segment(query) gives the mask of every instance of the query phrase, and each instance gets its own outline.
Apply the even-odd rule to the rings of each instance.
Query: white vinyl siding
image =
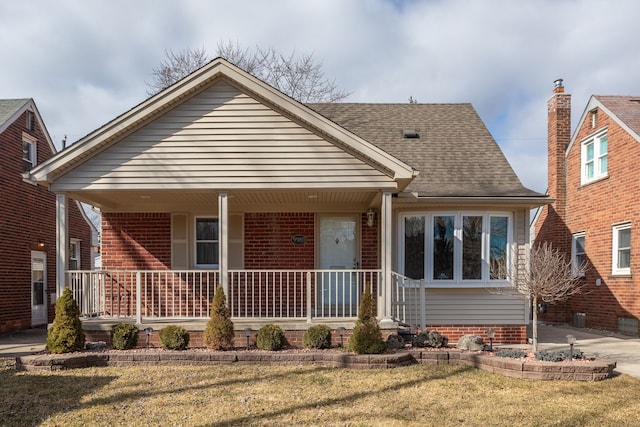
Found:
[[[108,190],[127,189],[253,189],[337,188],[369,189],[396,188],[393,179],[340,146],[315,134],[300,124],[250,97],[229,84],[220,83],[197,95],[127,137],[58,180],[55,185],[60,189]]]
[[[425,289],[426,319],[427,324],[520,324],[528,322],[528,314],[527,310],[528,300],[519,294],[506,292],[498,294],[479,289]],[[420,324],[420,317],[417,305],[409,305],[404,321],[409,324]],[[419,288],[406,288],[407,300],[419,301]]]

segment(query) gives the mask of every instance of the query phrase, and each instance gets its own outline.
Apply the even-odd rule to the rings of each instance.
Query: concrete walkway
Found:
[[[580,328],[575,328],[565,325],[552,325],[540,324],[538,328],[539,344],[539,350],[555,350],[568,349],[566,335],[572,335],[576,337],[575,351],[581,351],[587,355],[614,361],[618,364],[614,371],[640,378],[640,339],[603,331],[599,331]],[[45,347],[47,331],[44,327],[17,332],[10,334],[0,335],[0,357],[13,357],[29,355],[43,351]],[[531,348],[525,344],[520,346],[505,345],[504,347]],[[496,344],[496,348],[503,347]]]

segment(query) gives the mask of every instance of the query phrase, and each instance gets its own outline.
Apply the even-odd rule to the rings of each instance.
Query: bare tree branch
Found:
[[[508,268],[507,263],[503,261],[492,266],[492,277],[508,278],[512,289],[530,298],[532,302],[533,312],[533,351],[537,351],[537,308],[538,302],[553,303],[563,301],[572,296],[582,292],[587,283],[577,275],[575,271],[584,271],[587,267],[587,261],[576,268],[572,267],[572,262],[566,257],[564,253],[552,247],[551,243],[545,242],[532,248],[527,258],[518,261],[518,268]],[[503,292],[499,288],[495,292]],[[518,273],[512,274],[514,270]]]
[[[222,57],[282,92],[303,103],[320,102],[336,102],[344,99],[351,94],[338,88],[334,80],[330,80],[325,77],[321,62],[316,62],[313,54],[307,54],[300,56],[294,51],[288,55],[284,55],[278,52],[272,47],[264,48],[256,47],[254,52],[241,48],[240,44],[229,41],[217,43],[217,56]],[[176,53],[170,50],[165,51],[165,60],[152,73],[154,79],[152,83],[146,83],[150,88],[149,92],[150,96],[169,86],[205,64],[208,58],[204,49],[198,50],[189,49]]]

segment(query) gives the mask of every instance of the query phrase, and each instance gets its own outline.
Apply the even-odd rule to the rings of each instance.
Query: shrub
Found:
[[[135,325],[128,323],[121,322],[113,326],[110,333],[112,345],[113,348],[121,350],[129,349],[135,347],[137,343],[139,330]]]
[[[188,332],[182,327],[174,325],[170,325],[163,328],[159,331],[159,337],[160,343],[162,348],[173,350],[184,350],[188,347],[190,336]]]
[[[548,351],[541,351],[535,353],[535,358],[542,361],[559,362],[570,359],[570,355],[569,351],[554,351],[556,352]],[[573,353],[573,359],[583,359],[584,355],[581,351]]]
[[[203,337],[204,343],[207,347],[219,350],[233,347],[234,331],[234,325],[230,318],[230,312],[226,304],[226,298],[222,286],[218,285],[216,289],[212,303],[210,318],[205,329]]]
[[[499,351],[498,351],[494,354],[499,357],[504,357],[515,358],[517,359],[526,357],[528,353],[524,351],[515,349],[504,349]]]
[[[306,348],[323,349],[330,348],[331,344],[331,328],[326,325],[316,325],[306,330],[303,336],[303,346]]]
[[[49,353],[63,353],[83,350],[85,343],[85,336],[79,316],[79,307],[73,298],[69,288],[65,288],[62,294],[55,304],[55,317],[52,326],[48,331],[46,349]]]
[[[259,349],[266,350],[274,351],[279,350],[284,346],[285,338],[283,330],[279,326],[272,324],[268,324],[259,329],[256,338],[256,345]]]
[[[349,350],[360,354],[378,354],[385,350],[386,345],[382,337],[381,331],[375,317],[375,307],[369,283],[367,284],[360,305],[357,320],[351,337],[348,344]]]

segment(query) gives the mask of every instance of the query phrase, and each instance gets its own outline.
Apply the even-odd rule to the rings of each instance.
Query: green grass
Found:
[[[385,370],[361,370],[337,369],[309,366],[211,366],[207,367],[143,366],[128,368],[93,368],[43,373],[16,373],[11,359],[0,359],[0,426],[114,426],[174,426],[288,425],[317,426],[461,426],[540,426],[559,425],[566,426],[637,425],[640,411],[640,380],[625,375],[599,382],[528,381],[508,378],[467,367],[453,366],[416,366]]]

